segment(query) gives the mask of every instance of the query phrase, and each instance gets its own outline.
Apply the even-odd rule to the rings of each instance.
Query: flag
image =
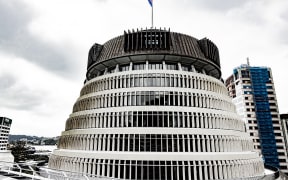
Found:
[[[153,6],[153,0],[148,0],[149,3],[152,8]]]

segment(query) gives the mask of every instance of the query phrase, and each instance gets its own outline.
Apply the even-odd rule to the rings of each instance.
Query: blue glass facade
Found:
[[[267,88],[266,83],[270,82],[269,81],[270,73],[267,68],[259,67],[249,67],[252,88],[253,98],[254,96],[255,109],[257,120],[261,149],[265,163],[265,164],[280,168],[279,162],[275,136],[273,128],[272,119],[271,115],[269,102]]]

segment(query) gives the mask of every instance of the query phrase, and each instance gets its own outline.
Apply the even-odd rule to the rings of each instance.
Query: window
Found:
[[[249,72],[248,70],[241,70],[242,79],[243,78],[249,78],[250,77]]]
[[[148,66],[150,70],[157,69],[163,69],[163,65],[162,62],[160,63],[149,63],[149,66]]]
[[[108,69],[108,73],[114,73],[115,71],[115,67],[110,68]]]
[[[187,65],[181,65],[182,72],[183,71],[191,71],[191,66]]]
[[[178,64],[174,64],[166,63],[166,69],[169,70],[178,70]]]
[[[141,63],[137,64],[133,64],[133,70],[145,70],[146,68],[146,63]]]
[[[139,75],[134,75],[134,87],[139,87],[140,86],[140,82]]]
[[[127,64],[125,65],[121,65],[119,68],[120,71],[129,71],[130,65],[131,64]]]

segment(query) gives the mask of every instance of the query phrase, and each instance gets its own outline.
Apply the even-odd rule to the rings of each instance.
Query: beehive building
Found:
[[[55,169],[83,173],[93,176],[132,180],[177,180],[230,179],[258,177],[264,175],[264,166],[261,158],[258,153],[254,152],[252,140],[245,131],[244,122],[238,117],[234,106],[221,79],[220,59],[217,47],[213,42],[205,38],[200,40],[190,36],[161,29],[143,29],[134,31],[129,31],[120,36],[110,40],[103,45],[94,44],[89,52],[86,80],[79,97],[73,107],[73,111],[67,120],[65,129],[62,133],[58,145],[58,149],[54,151],[49,160],[49,167]]]

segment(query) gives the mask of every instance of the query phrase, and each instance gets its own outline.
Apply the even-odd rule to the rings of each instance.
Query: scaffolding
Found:
[[[277,149],[276,140],[274,132],[272,119],[269,102],[267,89],[267,85],[266,85],[269,81],[270,74],[267,68],[255,67],[249,67],[253,92],[254,101],[255,105],[255,110],[257,121],[259,131],[259,135],[261,147],[261,151],[265,162],[265,164],[279,168],[280,166],[278,158],[278,154]]]

